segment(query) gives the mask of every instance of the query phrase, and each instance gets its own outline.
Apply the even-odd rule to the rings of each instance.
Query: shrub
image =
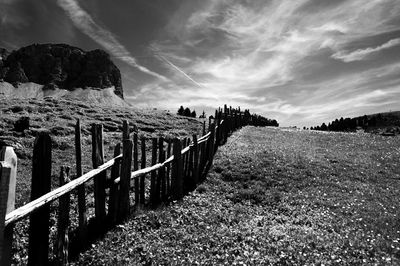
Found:
[[[28,117],[20,117],[14,124],[14,130],[18,132],[23,132],[28,129],[29,129],[30,125],[30,118]]]

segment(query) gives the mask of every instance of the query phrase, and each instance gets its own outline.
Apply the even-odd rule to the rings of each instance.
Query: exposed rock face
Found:
[[[91,87],[103,89],[114,86],[115,90],[115,94],[123,98],[123,93],[120,70],[114,64],[107,53],[101,50],[95,50],[86,52],[78,48],[63,44],[34,44],[9,53],[4,49],[0,49],[0,80],[3,79],[17,87],[19,83],[32,82],[45,85],[45,89],[57,88],[71,90],[75,88],[82,88]]]

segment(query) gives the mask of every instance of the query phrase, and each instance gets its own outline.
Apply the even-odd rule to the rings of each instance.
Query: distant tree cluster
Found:
[[[360,117],[352,118],[345,118],[341,117],[340,119],[336,119],[327,125],[323,123],[319,126],[311,127],[310,129],[312,130],[329,131],[340,131],[344,132],[349,131],[354,131],[358,128],[362,128],[365,129],[369,127],[374,127],[377,125],[377,121],[381,120],[382,119],[380,114],[372,116],[369,116],[365,115]]]
[[[190,108],[186,107],[185,109],[183,106],[179,106],[181,107],[179,108],[177,114],[183,116],[196,118],[197,115],[196,114],[195,110],[191,111]]]
[[[249,117],[251,116],[253,121],[255,125],[264,126],[270,126],[279,127],[279,123],[274,119],[269,119],[260,115],[255,114],[251,115],[249,110],[247,108],[244,112],[244,117]]]

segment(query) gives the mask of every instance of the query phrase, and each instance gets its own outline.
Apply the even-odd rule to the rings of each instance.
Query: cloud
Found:
[[[112,33],[96,23],[90,15],[83,9],[79,5],[75,0],[57,0],[57,4],[63,9],[64,9],[76,27],[100,45],[109,52],[115,57],[121,60],[131,66],[136,68],[144,73],[158,78],[162,80],[167,80],[167,78],[157,73],[152,71],[145,67],[138,64],[136,60],[130,53],[117,39]]]
[[[206,104],[230,103],[252,109],[267,116],[273,115],[290,123],[297,121],[310,121],[314,119],[325,119],[330,117],[329,113],[339,113],[364,112],[368,106],[375,108],[383,108],[389,101],[385,100],[388,94],[383,88],[388,87],[396,88],[400,82],[391,77],[387,77],[392,83],[389,87],[383,79],[377,79],[377,75],[386,76],[380,69],[385,62],[376,63],[372,62],[361,67],[348,68],[343,72],[343,61],[332,60],[332,54],[338,55],[348,47],[355,47],[355,52],[341,55],[362,58],[399,44],[396,38],[376,48],[358,49],[356,45],[369,38],[375,43],[380,41],[378,36],[390,33],[399,28],[398,14],[400,10],[400,3],[396,0],[377,0],[365,2],[364,0],[344,0],[334,4],[330,1],[302,0],[297,1],[285,0],[270,0],[237,1],[207,0],[201,9],[194,11],[184,22],[180,16],[179,23],[173,21],[168,25],[169,37],[153,42],[162,51],[165,58],[179,58],[180,69],[194,79],[204,87],[201,93],[214,96],[211,101],[202,101]],[[194,85],[186,84],[187,89],[198,90],[198,86]],[[179,102],[192,101],[182,94]],[[322,78],[312,73],[319,73],[322,69],[326,70]],[[356,107],[351,106],[351,99],[355,99],[359,102]],[[169,92],[174,91],[174,86],[164,89]],[[184,77],[174,76],[174,80]],[[379,100],[371,103],[374,97]]]
[[[360,61],[366,59],[370,56],[384,50],[400,45],[400,38],[396,38],[389,41],[379,46],[375,47],[374,48],[370,47],[363,49],[358,49],[352,52],[340,51],[332,55],[332,59],[333,58],[340,60],[347,63],[347,62]]]

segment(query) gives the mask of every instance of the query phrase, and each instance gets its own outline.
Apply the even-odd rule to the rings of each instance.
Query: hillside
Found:
[[[398,166],[400,159],[400,137],[386,138],[380,135],[288,130],[283,129],[246,127],[229,137],[227,144],[221,147],[215,157],[214,165],[205,182],[194,192],[179,202],[158,210],[133,216],[126,224],[119,226],[107,234],[105,239],[97,242],[72,265],[272,265],[400,265],[400,226],[399,222],[400,180],[400,170]]]
[[[202,122],[196,119],[178,116],[168,111],[152,109],[145,110],[128,107],[112,107],[84,102],[64,99],[56,99],[49,97],[42,99],[5,99],[0,96],[0,146],[7,145],[14,147],[19,159],[18,166],[17,194],[16,203],[18,207],[29,199],[30,192],[31,162],[32,151],[35,135],[39,132],[45,130],[49,131],[53,140],[53,174],[56,179],[59,173],[60,166],[65,165],[74,169],[74,148],[74,127],[78,118],[82,120],[84,171],[91,170],[91,144],[90,129],[92,123],[103,124],[104,128],[105,155],[107,160],[111,158],[113,146],[121,140],[122,120],[128,120],[130,124],[137,126],[139,135],[148,138],[155,136],[163,136],[167,139],[175,137],[190,137],[195,133],[200,133],[202,129]],[[24,117],[29,117],[29,128],[21,133],[15,126],[17,121]],[[57,185],[56,181],[52,183]]]

